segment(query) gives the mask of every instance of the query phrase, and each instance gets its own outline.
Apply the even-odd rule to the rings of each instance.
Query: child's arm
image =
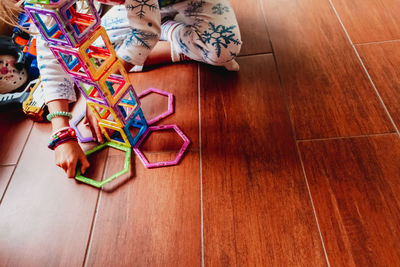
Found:
[[[77,141],[68,141],[61,144],[55,148],[55,161],[56,165],[62,168],[66,173],[69,178],[75,177],[75,173],[77,162],[80,161],[81,165],[81,172],[85,173],[86,170],[90,165],[84,153],[79,145]],[[49,111],[49,113],[60,111],[68,111],[68,100],[62,99],[58,100],[54,100],[47,103]],[[70,126],[68,117],[58,116],[60,117],[53,117],[51,121],[53,131],[56,131],[62,128]]]
[[[76,95],[74,89],[74,83],[72,79],[63,69],[60,64],[56,59],[51,51],[48,46],[48,43],[39,36],[37,38],[37,43],[38,65],[42,79],[42,83],[44,90],[45,102],[47,103],[54,100],[61,99],[65,99],[69,102],[76,102]]]
[[[69,111],[68,104],[76,100],[76,97],[74,89],[74,84],[70,76],[66,74],[42,38],[38,36],[37,40],[38,58],[38,64],[40,69],[44,91],[45,101],[48,107],[50,113],[61,111]],[[89,166],[89,164],[84,153],[79,145],[77,141],[68,141],[61,144],[55,148],[55,159],[56,165],[63,168],[69,178],[73,178],[75,175],[76,165],[79,160],[81,164],[81,172],[84,173]],[[55,132],[60,129],[70,126],[68,117],[61,117],[53,117],[51,121],[53,132]]]

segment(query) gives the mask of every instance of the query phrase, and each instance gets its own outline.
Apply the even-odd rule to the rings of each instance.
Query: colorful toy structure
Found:
[[[108,142],[86,152],[86,156],[108,146],[121,150],[126,152],[125,166],[123,170],[116,174],[101,181],[97,181],[83,176],[77,168],[76,179],[96,187],[100,187],[116,178],[129,170],[131,147],[133,147],[147,168],[174,165],[178,164],[190,141],[176,125],[160,126],[151,129],[143,114],[138,97],[121,62],[118,58],[105,30],[100,24],[100,17],[94,5],[92,0],[85,0],[83,4],[77,0],[28,0],[25,6],[25,10],[39,30],[42,36],[50,45],[51,50],[65,71],[72,76],[77,86],[83,94],[89,106],[99,121],[99,125]],[[160,129],[174,129],[185,142],[174,161],[167,162],[149,163],[140,150],[140,146],[151,132]],[[157,89],[152,89],[154,92],[168,96],[169,102],[169,108],[167,112],[150,121],[153,123],[173,112],[172,95]],[[90,138],[83,139],[78,130],[76,135],[85,141],[90,141]],[[81,120],[82,116],[75,121],[75,126]],[[136,127],[136,134],[131,134]],[[148,90],[145,94],[151,93]]]

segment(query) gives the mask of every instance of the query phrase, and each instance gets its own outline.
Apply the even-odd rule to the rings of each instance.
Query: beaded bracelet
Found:
[[[77,137],[69,137],[67,138],[58,140],[58,141],[54,143],[50,143],[48,147],[52,150],[53,150],[57,147],[63,143],[67,142],[68,141],[74,141],[78,142]]]
[[[70,112],[62,111],[57,111],[55,112],[49,113],[46,117],[48,121],[51,121],[53,117],[58,117],[62,116],[70,118],[69,119],[69,120],[72,118],[72,114]]]
[[[61,128],[55,131],[50,135],[53,136],[59,134],[57,133],[63,132],[69,129],[75,130],[73,129],[75,128],[68,126]]]
[[[77,141],[77,138],[76,133],[74,129],[70,127],[64,127],[51,136],[53,140],[49,143],[48,148],[52,149],[53,150],[59,145],[67,141],[68,141],[72,140]]]

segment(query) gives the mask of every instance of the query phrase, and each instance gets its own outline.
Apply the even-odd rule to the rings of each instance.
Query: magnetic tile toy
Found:
[[[81,10],[76,10],[75,7],[78,0],[73,0],[71,1],[57,1],[57,3],[49,4],[45,6],[27,5],[25,6],[25,10],[41,33],[45,40],[52,44],[63,45],[74,47],[78,46],[91,35],[92,31],[96,31],[100,24],[100,18],[98,13],[96,10],[92,1],[85,0],[80,6],[85,6],[86,13],[78,12]]]
[[[111,147],[125,152],[125,155],[124,166],[122,170],[101,181],[97,181],[87,177],[83,176],[80,170],[80,168],[78,165],[77,172],[75,178],[75,179],[79,181],[93,186],[99,188],[112,181],[118,177],[128,172],[130,168],[131,158],[131,148],[127,147],[110,142],[106,142],[106,143],[100,145],[90,150],[85,152],[86,157],[87,156],[103,149],[106,147]]]
[[[127,147],[131,147],[131,145],[123,129],[123,128],[99,122],[99,126],[102,132],[106,138],[109,142],[113,142]]]
[[[114,107],[115,110],[119,110],[121,112],[116,115],[121,114],[121,120],[125,123],[123,124],[127,124],[135,114],[136,112],[140,107],[140,103],[139,99],[134,90],[132,86],[129,86],[128,88],[117,102]]]
[[[148,125],[146,120],[141,109],[139,108],[129,122],[125,124],[124,129],[125,132],[131,145],[134,146],[145,133],[148,128]],[[132,133],[132,128],[134,128],[138,129],[138,131],[134,136]]]
[[[86,114],[86,110],[84,110],[78,117],[78,118],[73,121],[71,126],[75,129],[75,132],[79,142],[83,143],[88,142],[94,141],[94,140],[93,136],[84,137],[81,133],[78,127],[78,125],[84,118]]]
[[[82,78],[78,77],[74,77],[74,81],[78,88],[82,93],[85,98],[89,101],[97,103],[108,106],[108,100],[107,100],[97,82],[93,82],[87,79]]]
[[[132,146],[147,168],[169,166],[178,164],[190,141],[176,125],[153,126],[149,127],[149,123],[154,123],[173,113],[173,95],[159,89],[149,88],[137,96],[121,60],[118,59],[115,51],[104,28],[100,26],[100,16],[95,8],[92,0],[85,0],[85,4],[81,5],[79,0],[28,0],[25,9],[45,40],[49,43],[50,49],[66,73],[73,77],[75,83],[86,99],[89,107],[96,117],[101,130],[108,142],[86,152],[86,156],[107,147],[112,147],[126,152],[125,162],[123,170],[102,181],[93,180],[82,175],[78,165],[76,179],[80,181],[96,187],[100,187],[127,172],[130,166],[131,150]],[[171,161],[150,163],[141,151],[139,146],[155,131],[167,130],[172,129],[182,138],[184,142],[175,159]],[[151,93],[159,94],[168,98],[168,110],[148,121],[143,114],[139,98]],[[93,139],[81,136],[77,126],[86,114],[82,113],[72,124],[80,141],[89,141]],[[85,10],[80,8],[85,6]]]
[[[137,144],[134,145],[134,150],[135,152],[142,162],[147,168],[151,168],[167,166],[177,165],[190,143],[190,141],[186,136],[179,128],[177,125],[163,125],[159,126],[150,126],[146,132],[142,137]],[[140,147],[144,140],[150,136],[152,132],[156,131],[167,130],[167,129],[171,129],[175,130],[178,135],[182,138],[184,142],[177,155],[174,160],[171,161],[157,162],[152,163],[148,161],[148,160],[143,153],[140,148]]]
[[[111,106],[114,106],[126,91],[129,87],[131,83],[130,83],[128,75],[120,60],[117,60],[98,81],[99,86],[108,100]]]
[[[174,107],[173,100],[174,98],[172,93],[165,92],[165,91],[154,88],[149,88],[145,90],[138,95],[139,99],[144,97],[149,94],[154,93],[165,96],[168,98],[168,110],[159,115],[151,119],[148,119],[147,121],[149,125],[151,125],[168,116],[174,113]]]
[[[96,82],[105,72],[105,71],[115,65],[114,62],[117,58],[116,54],[103,27],[99,27],[99,29],[95,32],[93,36],[88,39],[78,48],[70,48],[51,45],[50,49],[60,63],[64,70],[73,76],[90,79]],[[93,42],[99,38],[104,41],[105,47],[101,47],[101,44],[96,44]]]
[[[116,111],[118,112],[118,111],[111,108],[97,103],[89,102],[87,103],[95,115],[99,122],[117,127],[123,127],[123,125],[121,121],[120,120],[119,116],[116,115]]]

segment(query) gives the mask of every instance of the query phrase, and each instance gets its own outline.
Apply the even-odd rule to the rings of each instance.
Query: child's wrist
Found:
[[[52,127],[53,131],[56,131],[60,129],[65,127],[69,127],[70,126],[69,119],[65,117],[56,117],[52,119],[51,124],[52,122]]]
[[[52,149],[53,150],[60,145],[66,142],[73,141],[77,141],[77,138],[75,130],[71,127],[65,127],[56,131],[52,134],[51,139],[52,139],[48,146],[48,148]]]

